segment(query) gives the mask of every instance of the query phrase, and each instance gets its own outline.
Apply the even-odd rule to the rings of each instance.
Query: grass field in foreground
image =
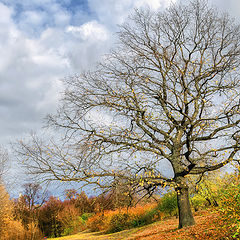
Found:
[[[212,239],[210,240],[230,239],[222,221],[217,213],[209,213],[208,211],[204,211],[195,216],[196,225],[191,227],[181,229],[177,229],[178,225],[178,219],[174,218],[170,218],[166,220],[157,222],[150,225],[138,228],[127,230],[121,232],[110,234],[104,234],[100,232],[94,233],[84,232],[74,235],[63,237],[57,238],[53,238],[50,240],[111,240],[115,239],[124,240],[122,239],[129,240],[177,240],[175,239],[184,240],[191,240],[196,239],[203,240]]]

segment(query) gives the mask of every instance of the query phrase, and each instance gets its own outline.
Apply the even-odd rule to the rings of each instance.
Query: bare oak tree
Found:
[[[32,143],[21,142],[18,150],[25,158],[24,163],[32,174],[39,174],[49,180],[77,181],[107,187],[120,179],[130,186],[132,191],[144,189],[150,194],[159,186],[171,186],[176,190],[179,210],[179,228],[195,224],[190,207],[187,176],[192,175],[202,175],[207,172],[219,169],[236,158],[239,151],[240,123],[240,83],[239,79],[240,49],[240,27],[226,14],[220,14],[205,1],[195,0],[186,5],[173,5],[163,12],[152,12],[148,10],[137,10],[119,30],[119,44],[110,54],[104,57],[96,70],[66,79],[66,89],[57,115],[48,117],[50,125],[65,133],[64,142],[61,147],[52,143],[47,147],[38,139],[33,136]],[[170,177],[168,169],[163,169],[168,164],[174,174]]]

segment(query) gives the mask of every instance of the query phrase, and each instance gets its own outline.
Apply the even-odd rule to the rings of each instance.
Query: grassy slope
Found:
[[[167,220],[158,222],[144,227],[127,230],[117,233],[105,235],[101,233],[87,233],[87,232],[65,237],[50,239],[53,240],[106,240],[119,239],[132,240],[171,240],[176,239],[185,240],[200,239],[204,240],[209,239],[215,240],[213,239],[231,239],[227,237],[227,231],[223,228],[223,224],[218,214],[205,211],[195,216],[196,225],[192,227],[181,229],[177,229],[178,223],[178,219],[174,218],[171,218]]]

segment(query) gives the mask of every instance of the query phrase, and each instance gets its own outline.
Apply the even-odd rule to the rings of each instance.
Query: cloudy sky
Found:
[[[0,112],[1,116],[0,121],[0,144],[5,145],[31,131],[37,131],[42,125],[42,119],[48,113],[52,113],[56,108],[59,95],[63,88],[60,80],[68,76],[78,73],[82,70],[92,66],[95,61],[99,60],[101,55],[107,52],[115,40],[113,35],[117,30],[117,24],[121,24],[128,15],[135,7],[149,6],[153,9],[162,9],[169,5],[170,0],[0,0]],[[239,4],[239,0],[210,0],[220,7],[230,12],[236,16],[240,15]]]
[[[116,40],[114,33],[118,30],[117,25],[123,23],[126,18],[135,8],[147,6],[155,10],[165,8],[170,4],[171,0],[0,0],[0,115],[0,145],[7,147],[10,141],[14,142],[32,131],[37,132],[42,126],[42,120],[47,113],[53,113],[56,109],[60,93],[63,89],[61,79],[78,73],[82,70],[93,66],[96,61],[100,60],[101,56],[108,51]],[[240,20],[240,0],[208,0],[228,12]],[[178,0],[184,2],[188,0]]]
[[[39,129],[42,125],[42,120],[46,113],[51,113],[56,109],[57,101],[62,88],[61,79],[79,72],[93,65],[93,63],[99,59],[101,55],[108,51],[114,41],[114,33],[117,29],[117,24],[121,24],[129,13],[136,7],[140,7],[148,4],[154,9],[166,7],[168,0],[0,0],[0,112],[1,116],[0,121],[0,144],[5,145],[17,138],[22,137],[25,133]]]

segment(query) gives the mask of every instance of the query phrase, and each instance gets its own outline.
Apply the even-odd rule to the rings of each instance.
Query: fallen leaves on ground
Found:
[[[121,232],[110,234],[101,234],[100,232],[94,233],[84,233],[66,237],[53,239],[54,240],[118,240],[209,240],[230,240],[232,239],[229,235],[228,229],[224,226],[225,224],[217,212],[202,211],[195,216],[196,225],[190,227],[178,229],[178,218],[170,218],[144,227],[127,230]]]
[[[192,239],[204,240],[208,239],[215,240],[224,240],[231,239],[227,230],[224,226],[224,224],[220,217],[218,213],[210,213],[206,212],[201,212],[201,214],[195,217],[196,225],[186,228],[178,229],[178,219],[173,219],[173,218],[160,222],[154,224],[150,226],[142,231],[141,231],[126,239],[131,240],[167,240],[165,239],[172,240],[194,240]]]

